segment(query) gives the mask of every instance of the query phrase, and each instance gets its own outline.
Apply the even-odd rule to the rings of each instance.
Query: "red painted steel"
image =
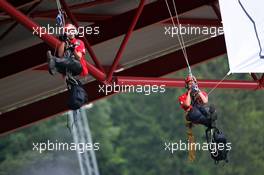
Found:
[[[30,31],[34,31],[34,29],[41,27],[39,26],[22,13],[18,11],[6,1],[0,1],[0,8],[1,8],[14,18],[20,23],[30,30]],[[97,79],[101,81],[104,81],[106,77],[104,73],[99,70],[91,64],[88,63],[88,68],[90,73]],[[40,38],[52,47],[55,48],[59,46],[61,42],[53,36],[46,34],[45,34],[41,37]],[[31,56],[32,58],[32,55]]]
[[[46,50],[48,49],[46,43],[41,43],[3,57],[0,60],[0,79],[8,76],[42,64],[46,62],[46,59],[43,57],[39,57],[39,55],[45,55]],[[89,41],[91,45],[95,45],[122,35],[126,33],[132,20],[136,10],[133,10],[117,15],[112,18],[102,22],[92,25],[91,27],[99,26],[100,30],[100,37],[96,36],[89,36]],[[145,5],[144,10],[141,15],[140,19],[135,27],[135,30],[138,30],[144,27],[158,23],[166,20],[170,17],[166,6],[164,1],[159,1]],[[178,8],[178,13],[181,14],[199,7],[207,4],[208,3],[203,1],[183,0],[177,0],[176,4]],[[17,61],[12,58],[18,58],[19,57],[22,64],[16,64]],[[156,11],[160,12],[153,15],[153,12],[158,12]],[[22,60],[27,60],[23,62]],[[215,1],[217,0],[210,0]],[[119,27],[112,27],[117,26]]]
[[[138,20],[143,10],[145,4],[145,0],[141,0],[138,8],[131,24],[126,35],[125,36],[117,53],[113,63],[109,72],[107,76],[107,81],[110,82],[112,78],[114,72],[120,61],[122,57],[122,55],[129,40],[132,34]]]
[[[187,18],[180,18],[179,20],[180,24],[184,25],[188,25],[189,24],[193,26],[204,26],[221,27],[222,25],[222,23],[217,19],[203,19]],[[171,19],[168,20],[163,22],[165,24],[172,24]],[[177,22],[175,18],[174,21],[175,19],[175,24],[177,24]]]
[[[101,5],[101,4],[113,2],[115,0],[95,0],[97,1],[86,2],[78,4],[69,5],[69,8],[72,10],[76,10],[84,8],[93,7],[91,6]],[[41,11],[37,11],[33,13],[32,14],[33,17],[48,17],[52,16],[57,15],[57,9],[51,9],[53,10]]]
[[[141,86],[148,85],[155,85],[159,86],[164,85],[167,87],[178,87],[182,88],[186,85],[184,79],[176,79],[147,77],[128,77],[118,76],[120,77],[116,77],[116,83],[119,85],[143,85]],[[249,81],[229,80],[225,80],[218,85],[217,88],[238,89],[244,89],[253,90],[258,88],[259,85],[260,84],[254,81]],[[213,88],[218,84],[220,80],[198,80],[198,84],[200,88]]]
[[[34,29],[38,31],[39,34],[40,30],[40,26],[38,25],[27,17],[27,16],[22,13],[15,8],[6,1],[2,0],[1,2],[0,0],[0,8],[11,16],[17,21],[18,21],[27,28],[31,31],[34,31]],[[43,40],[47,41],[50,46],[54,48],[60,44],[60,41],[50,35],[46,34],[44,34],[40,37],[41,36],[37,36],[39,37]]]

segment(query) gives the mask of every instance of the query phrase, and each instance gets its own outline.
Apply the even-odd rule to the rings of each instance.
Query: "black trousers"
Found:
[[[194,105],[190,111],[188,113],[186,117],[187,120],[197,124],[202,124],[208,127],[209,127],[211,123],[209,111],[209,106],[203,105],[204,106],[198,105]]]
[[[82,71],[82,66],[79,61],[74,58],[60,58],[54,57],[55,65],[54,65],[57,71],[62,74],[65,75],[66,75],[67,72],[72,74],[72,76],[76,76],[80,74]]]

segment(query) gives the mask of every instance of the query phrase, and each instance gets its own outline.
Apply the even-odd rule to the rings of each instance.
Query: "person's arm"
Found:
[[[75,43],[78,43],[75,45],[74,52],[75,59],[80,60],[83,56],[85,53],[85,48],[84,44],[81,40],[77,40],[79,41]]]
[[[185,101],[183,101],[183,106],[185,107],[189,107],[191,104],[191,97],[190,93],[191,95],[191,90],[188,90],[187,95],[187,97]]]
[[[65,46],[65,42],[61,42],[61,44],[58,49],[58,55],[59,57],[63,57],[64,53]]]
[[[202,93],[202,91],[201,91],[197,94],[199,95],[201,99],[204,104],[208,103],[208,96]]]
[[[77,52],[75,49],[74,52],[75,59],[80,60],[83,55],[82,52]]]

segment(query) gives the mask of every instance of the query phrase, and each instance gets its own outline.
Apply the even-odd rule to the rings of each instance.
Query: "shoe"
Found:
[[[47,58],[48,66],[48,70],[51,75],[55,75],[56,73],[55,61],[54,60],[50,50],[48,50],[47,53]]]

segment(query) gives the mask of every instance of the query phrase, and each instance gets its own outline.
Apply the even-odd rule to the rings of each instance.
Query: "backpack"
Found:
[[[78,109],[87,102],[88,102],[88,96],[86,92],[83,88],[80,81],[76,80],[75,82],[69,81],[67,82],[69,93],[68,108],[72,110],[76,110]]]
[[[229,151],[227,148],[226,143],[227,145],[227,140],[223,132],[220,131],[216,128],[210,129],[211,132],[210,132],[206,131],[206,136],[207,142],[208,144],[212,143],[216,144],[216,151],[209,149],[211,156],[212,159],[214,159],[216,165],[217,164],[223,160],[223,161],[228,162],[228,158],[227,155]],[[218,149],[218,144],[220,144],[224,145],[223,149]],[[212,133],[213,131],[212,136],[211,140],[209,139],[211,136],[208,135]]]

